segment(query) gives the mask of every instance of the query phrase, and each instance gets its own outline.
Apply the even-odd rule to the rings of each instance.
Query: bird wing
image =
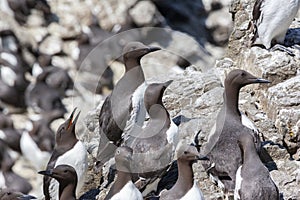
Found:
[[[256,0],[256,1],[253,8],[252,15],[252,20],[254,28],[253,32],[254,34],[253,38],[251,40],[253,44],[255,41],[258,37],[257,28],[261,22],[263,18],[262,9],[262,8],[264,5],[265,0]]]

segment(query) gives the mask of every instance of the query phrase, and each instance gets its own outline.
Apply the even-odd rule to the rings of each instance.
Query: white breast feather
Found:
[[[0,139],[6,140],[4,139],[6,139],[6,135],[1,129],[0,132]]]
[[[204,197],[201,191],[196,182],[195,180],[193,186],[182,198],[179,199],[182,200],[204,200]]]
[[[132,110],[130,114],[130,117],[126,123],[122,137],[126,140],[134,126],[138,126],[142,127],[145,120],[146,114],[146,110],[144,104],[144,94],[147,87],[148,86],[146,82],[145,82],[137,88],[133,94],[131,99],[132,103]]]
[[[37,145],[26,130],[22,134],[20,141],[20,146],[23,156],[32,163],[36,170],[42,170],[46,168],[48,160],[50,159],[50,153],[46,151],[41,151]]]
[[[17,76],[15,72],[9,67],[1,66],[1,78],[3,81],[4,82],[8,85],[12,87],[14,86],[15,81],[17,78]]]
[[[171,120],[173,119],[170,119],[171,123],[169,128],[166,133],[167,135],[167,137],[168,143],[172,143],[175,148],[176,148],[177,145],[179,141],[178,128],[178,126]]]
[[[261,15],[257,23],[258,27],[258,33],[259,39],[257,44],[262,43],[268,50],[271,46],[272,39],[281,40],[277,42],[283,42],[286,32],[295,16],[299,8],[299,1],[289,0],[283,1],[265,0],[261,6]]]
[[[256,127],[248,117],[242,112],[240,112],[241,114],[241,121],[243,125],[252,130],[257,134],[259,133],[257,128]]]
[[[0,55],[1,58],[9,63],[13,66],[15,66],[19,63],[18,62],[15,56],[12,54],[4,52],[3,51]]]
[[[84,145],[81,141],[78,141],[74,146],[73,148],[66,152],[56,160],[55,168],[56,166],[64,164],[72,166],[76,171],[78,178],[78,183],[76,189],[77,197],[84,183],[84,180],[87,169],[87,153],[86,149]],[[58,187],[59,185],[57,181],[53,179],[50,183],[49,189],[50,195],[52,199],[58,199]],[[50,190],[51,187],[51,192]]]
[[[236,181],[234,195],[234,200],[240,200],[241,198],[239,194],[239,190],[241,189],[242,180],[243,180],[241,176],[241,170],[242,166],[240,166],[237,171],[236,174]]]
[[[1,170],[0,172],[0,188],[6,188],[5,179],[3,174]]]
[[[142,194],[141,193],[136,187],[133,183],[132,181],[129,181],[121,190],[120,192],[114,195],[111,199],[112,200],[143,200]]]

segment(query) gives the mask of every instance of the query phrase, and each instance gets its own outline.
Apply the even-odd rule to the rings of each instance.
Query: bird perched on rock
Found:
[[[133,183],[132,180],[131,170],[132,156],[133,152],[131,148],[124,146],[120,147],[118,147],[115,153],[115,158],[117,173],[117,178],[105,198],[105,200],[116,200],[120,199],[125,200],[142,200],[143,198],[141,193],[140,192]]]
[[[62,97],[65,96],[66,91],[73,88],[74,83],[67,70],[59,68],[60,67],[51,66],[47,66],[49,67],[45,67],[41,70],[43,70],[40,74],[39,81],[42,81],[52,88],[53,88],[60,92],[60,93]]]
[[[201,153],[209,158],[210,165],[204,162],[202,163],[215,182],[224,190],[226,195],[234,192],[236,172],[238,168],[242,163],[242,154],[237,142],[239,136],[243,134],[249,134],[254,138],[258,149],[260,146],[260,141],[258,136],[244,122],[238,107],[239,93],[240,89],[248,84],[261,83],[271,83],[267,80],[258,78],[243,70],[238,69],[236,70],[232,70],[227,76],[225,80],[224,103],[217,117],[215,129],[209,134],[207,143],[205,143],[201,149]]]
[[[131,131],[123,134],[124,140],[125,145],[133,149],[135,162],[136,166],[135,173],[140,173],[144,175],[148,172],[153,172],[162,170],[170,164],[173,156],[173,151],[175,150],[177,143],[178,132],[178,128],[173,122],[168,111],[164,106],[162,100],[163,95],[165,90],[173,81],[168,81],[163,83],[153,83],[148,85],[145,92],[144,97],[144,101],[145,107],[150,119],[144,127],[134,125]]]
[[[23,194],[23,193],[8,189],[0,189],[0,200],[24,200],[37,199],[34,196],[28,195]]]
[[[150,47],[138,42],[130,42],[123,48],[123,58],[125,66],[125,74],[119,81],[110,95],[105,100],[102,106],[99,117],[100,140],[97,158],[99,163],[103,164],[112,157],[115,150],[120,144],[122,140],[121,136],[128,120],[130,117],[134,116],[134,122],[140,125],[144,124],[145,114],[143,107],[143,94],[146,87],[144,83],[145,80],[140,61],[143,56],[151,52],[159,50],[157,47]]]
[[[144,98],[144,103],[146,111],[149,117],[149,120],[145,122],[142,127],[134,124],[130,131],[124,131],[123,136],[124,144],[133,149],[133,157],[134,161],[132,164],[132,171],[134,174],[134,179],[139,178],[139,180],[135,182],[140,190],[145,194],[149,191],[156,190],[158,181],[167,169],[171,163],[173,158],[175,149],[178,142],[178,128],[171,119],[169,113],[163,104],[162,99],[165,89],[173,82],[171,81],[160,83],[153,83],[148,85],[145,91]],[[149,184],[154,183],[156,184]]]
[[[7,188],[12,190],[21,192],[27,194],[32,188],[32,187],[28,181],[24,178],[15,173],[12,168],[14,164],[14,162],[10,156],[8,152],[7,146],[0,140],[0,188]]]
[[[60,92],[56,89],[51,87],[47,84],[45,79],[46,73],[41,73],[36,79],[36,83],[31,83],[26,90],[25,95],[26,105],[31,108],[37,113],[49,112],[58,109],[56,110],[61,110],[62,112],[66,112],[66,109],[62,102],[62,97]]]
[[[78,178],[77,177],[76,171],[72,166],[68,165],[59,165],[54,168],[55,169],[50,169],[43,171],[37,172],[40,174],[44,175],[44,176],[53,178],[57,180],[59,184],[59,200],[76,200],[76,190]]]
[[[268,200],[279,200],[280,198],[279,191],[276,185],[272,179],[268,170],[261,161],[256,151],[256,150],[253,138],[248,134],[242,134],[238,139],[238,143],[241,149],[243,157],[242,165],[238,169],[236,173],[236,181],[234,197],[235,200],[255,200],[259,199]]]
[[[23,58],[22,52],[20,48],[19,44],[14,34],[9,31],[1,31],[0,34],[1,41],[0,48],[0,100],[5,103],[16,107],[23,108],[25,107],[25,103],[24,94],[26,89],[29,84],[25,77],[25,73],[29,71],[28,65]]]
[[[84,183],[84,179],[87,168],[87,152],[85,147],[83,143],[77,139],[75,132],[75,126],[78,119],[80,113],[79,112],[73,121],[76,108],[75,108],[69,118],[62,124],[60,126],[57,131],[55,141],[55,147],[47,166],[47,170],[55,168],[56,166],[66,164],[72,166],[76,171],[78,178],[78,182],[76,191],[79,192]],[[50,177],[44,177],[43,188],[44,194],[46,200],[54,199],[58,199],[58,182]]]
[[[256,0],[252,13],[253,17],[252,22],[254,26],[254,36],[252,39],[252,45],[263,45],[266,49],[270,49],[274,44],[284,44],[285,35],[289,27],[297,13],[300,7],[300,0]]]
[[[187,145],[182,142],[180,142],[177,147],[176,150],[176,154],[178,169],[178,177],[177,181],[173,187],[169,190],[163,190],[160,195],[160,199],[163,200],[170,200],[174,199],[187,200],[203,200],[204,198],[202,193],[196,182],[194,180],[194,176],[192,166],[192,164],[200,158],[199,155],[199,151],[198,153],[197,148],[191,145]]]
[[[8,147],[17,152],[21,153],[20,144],[21,133],[19,130],[15,129],[12,119],[9,116],[2,113],[0,113],[0,140],[4,142]]]

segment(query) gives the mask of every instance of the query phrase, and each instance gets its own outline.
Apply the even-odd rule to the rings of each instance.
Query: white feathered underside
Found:
[[[6,188],[5,179],[3,174],[1,170],[0,173],[0,188],[2,189]]]
[[[145,120],[146,115],[146,111],[144,103],[144,94],[146,89],[148,85],[145,81],[144,83],[137,88],[133,94],[131,99],[132,101],[132,110],[130,114],[130,117],[126,123],[122,136],[125,141],[129,138],[130,133],[134,126],[138,126],[142,127]]]
[[[236,174],[236,181],[234,195],[234,200],[240,200],[241,198],[239,192],[240,188],[241,190],[242,179],[243,181],[241,174],[241,172],[242,166],[240,166],[237,171]]]
[[[196,182],[195,180],[193,186],[182,198],[179,199],[182,200],[204,200],[204,197],[201,191]]]
[[[65,164],[68,165],[72,166],[76,171],[78,179],[78,181],[76,189],[77,196],[78,196],[82,187],[84,183],[86,173],[87,169],[87,153],[86,149],[84,145],[81,141],[78,141],[74,146],[73,148],[66,152],[61,156],[58,158],[55,164],[55,167],[59,165]],[[50,183],[49,189],[49,193],[51,197],[51,199],[56,200],[58,200],[59,190],[59,183],[54,179],[52,179]]]
[[[249,118],[242,112],[240,112],[241,114],[241,120],[242,124],[253,131],[254,133],[259,134],[259,132],[257,128]]]
[[[23,156],[32,163],[36,170],[42,170],[46,168],[48,160],[49,160],[51,155],[49,152],[45,151],[41,151],[37,145],[27,131],[24,131],[22,134],[20,141],[20,146]]]
[[[130,181],[121,189],[121,191],[114,195],[110,200],[143,200],[143,198],[141,193],[136,187],[133,183],[134,182]]]
[[[258,35],[258,38],[255,44],[263,44],[268,50],[271,46],[272,39],[276,39],[276,41],[283,44],[286,32],[298,11],[299,7],[299,0],[284,0],[286,1],[278,0],[264,0],[262,3],[260,8],[261,12],[260,16],[256,23]]]
[[[170,126],[166,133],[167,135],[167,137],[168,143],[173,144],[173,151],[174,151],[179,141],[179,136],[178,131],[179,129],[177,125],[173,122],[171,118],[170,117],[170,122],[171,122]]]
[[[16,66],[18,64],[18,60],[17,59],[13,54],[5,52],[3,52],[0,54],[0,58],[6,61],[12,65],[12,66]]]
[[[1,78],[5,84],[6,83],[9,86],[13,87],[17,78],[17,76],[15,72],[9,67],[3,66],[1,66],[0,69],[1,75],[0,73],[1,77]]]

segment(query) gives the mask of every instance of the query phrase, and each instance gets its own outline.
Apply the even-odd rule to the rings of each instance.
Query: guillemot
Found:
[[[145,107],[150,119],[143,127],[135,125],[130,132],[123,135],[124,139],[124,144],[129,147],[133,149],[134,155],[133,155],[136,166],[135,173],[141,173],[143,177],[148,177],[147,173],[159,171],[164,169],[171,163],[174,151],[178,142],[178,128],[173,122],[168,111],[164,106],[162,100],[163,95],[165,90],[173,81],[168,81],[163,83],[153,83],[148,85],[145,92],[144,97],[144,101]]]
[[[76,200],[76,189],[78,180],[77,176],[76,171],[72,166],[68,165],[59,165],[54,168],[55,169],[50,169],[43,171],[39,171],[38,173],[43,175],[46,177],[51,177],[57,180],[59,184],[59,200]]]
[[[0,140],[0,188],[6,188],[17,191],[27,194],[32,188],[32,187],[28,181],[24,178],[15,173],[12,168],[14,164],[14,162],[8,152],[7,146]]]
[[[33,196],[24,194],[20,192],[13,190],[9,189],[5,188],[7,189],[0,189],[0,200],[24,200],[37,199]]]
[[[79,192],[84,183],[84,180],[87,168],[87,153],[86,149],[84,145],[81,141],[77,139],[75,132],[75,126],[79,116],[80,112],[77,115],[73,121],[73,119],[76,109],[75,108],[68,119],[62,124],[60,126],[57,131],[56,136],[56,142],[55,147],[47,166],[46,170],[52,169],[59,165],[63,165],[64,164],[72,166],[76,171],[78,178],[78,182],[76,191]],[[44,194],[46,200],[54,199],[58,199],[58,182],[50,177],[44,177],[43,188]]]
[[[141,193],[132,182],[131,167],[131,166],[133,151],[132,149],[126,146],[122,146],[117,148],[115,154],[115,158],[117,173],[117,178],[113,184],[111,188],[105,198],[105,200],[116,200],[120,199],[125,200],[142,200],[143,198]]]
[[[243,160],[242,164],[238,169],[236,173],[236,182],[235,186],[234,199],[237,200],[247,199],[252,200],[260,199],[269,200],[279,200],[280,198],[279,191],[276,185],[272,179],[268,170],[264,165],[260,159],[257,153],[253,138],[248,134],[242,134],[238,139],[238,143],[241,149],[243,156]]]
[[[144,75],[140,62],[143,56],[149,53],[159,50],[161,48],[147,46],[139,42],[130,42],[123,48],[123,58],[125,66],[125,74],[119,81],[110,95],[105,100],[102,106],[99,117],[99,123],[100,139],[97,156],[98,163],[103,164],[112,157],[115,150],[122,142],[122,134],[130,117],[134,116],[136,118],[130,120],[140,125],[142,125],[145,119],[145,113],[143,107],[143,94],[146,87]]]
[[[39,113],[48,112],[58,109],[56,110],[61,110],[62,112],[66,112],[66,109],[62,102],[62,97],[60,92],[56,89],[49,86],[46,82],[45,76],[47,75],[46,73],[42,73],[36,78],[36,82],[35,83],[31,83],[27,88],[25,92],[25,97],[26,105],[31,108],[32,108],[34,112]]]
[[[169,190],[163,190],[160,195],[160,199],[163,200],[175,199],[186,200],[204,200],[203,194],[197,184],[194,180],[194,176],[192,166],[193,163],[199,159],[199,153],[197,150],[197,148],[191,145],[184,144],[183,142],[180,142],[177,147],[176,150],[176,154],[178,169],[178,178],[174,186]]]
[[[202,163],[215,182],[224,190],[226,196],[230,193],[233,193],[235,185],[235,180],[237,168],[242,164],[242,156],[241,151],[237,144],[238,136],[242,134],[248,134],[255,138],[257,147],[260,148],[260,140],[256,133],[254,132],[243,123],[241,113],[238,108],[239,92],[242,87],[249,84],[260,83],[271,83],[267,80],[258,78],[243,70],[237,69],[231,71],[226,78],[225,82],[224,103],[217,117],[215,130],[210,133],[207,143],[205,143],[201,149],[201,153],[209,158],[210,165],[204,162]]]
[[[252,16],[253,17],[252,22],[254,26],[254,35],[252,39],[252,45],[263,45],[266,49],[270,49],[274,44],[284,44],[285,35],[289,27],[297,13],[300,7],[300,0],[256,0],[255,4],[253,9]],[[276,45],[273,47],[277,48],[284,50],[284,46]]]

